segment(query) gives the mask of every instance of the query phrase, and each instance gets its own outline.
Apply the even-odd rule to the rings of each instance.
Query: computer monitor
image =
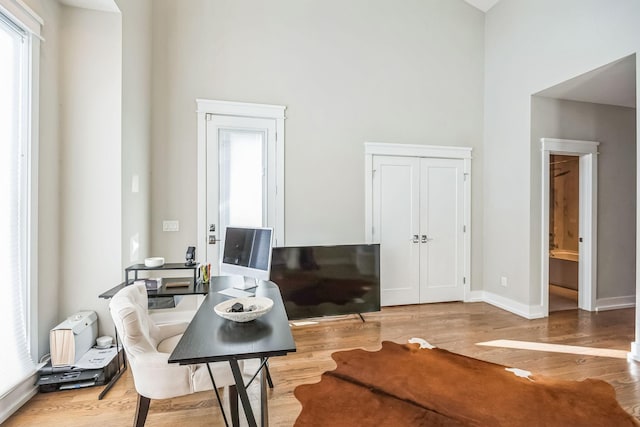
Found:
[[[272,228],[240,227],[226,227],[221,269],[221,275],[234,275],[243,276],[244,279],[233,286],[240,289],[246,289],[256,287],[259,280],[269,280],[270,274],[272,251]]]

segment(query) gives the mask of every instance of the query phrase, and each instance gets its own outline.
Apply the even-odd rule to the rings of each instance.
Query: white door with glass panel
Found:
[[[390,156],[373,156],[373,239],[381,243],[381,302],[383,306],[447,301],[464,300],[464,161],[460,159],[444,159]]]
[[[267,119],[210,115],[207,121],[206,142],[207,167],[206,171],[207,191],[206,211],[208,235],[206,260],[211,263],[215,274],[219,273],[219,262],[224,241],[226,226],[240,226],[259,227],[268,226],[270,217],[275,213],[275,206],[269,203],[268,190],[271,181],[275,182],[275,177],[268,172],[276,167],[270,167],[269,162],[275,162],[275,143],[276,125],[275,120]]]

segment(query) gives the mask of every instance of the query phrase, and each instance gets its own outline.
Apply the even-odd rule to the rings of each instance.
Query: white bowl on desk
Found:
[[[264,297],[241,297],[224,301],[216,305],[214,308],[215,313],[225,319],[237,322],[248,322],[257,319],[270,311],[273,306],[273,302],[271,299]],[[237,303],[242,304],[245,309],[253,307],[250,311],[236,312],[231,312],[231,307]]]
[[[150,268],[163,266],[165,262],[165,261],[164,257],[151,257],[145,259],[144,263],[146,267],[150,267]]]

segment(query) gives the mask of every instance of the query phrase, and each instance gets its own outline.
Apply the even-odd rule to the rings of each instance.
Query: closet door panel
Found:
[[[420,264],[420,303],[462,300],[464,296],[463,281],[464,268],[463,263],[464,255],[463,224],[463,161],[454,159],[427,159],[421,159],[420,188],[420,235],[421,239]]]
[[[381,259],[380,271],[381,289],[381,306],[411,304],[418,303],[420,298],[419,279],[419,253],[420,249],[419,236],[419,173],[420,163],[418,158],[385,156],[374,156],[373,199],[373,238],[380,243]]]

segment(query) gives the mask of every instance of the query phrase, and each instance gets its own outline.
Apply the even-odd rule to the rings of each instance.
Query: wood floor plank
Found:
[[[557,312],[545,319],[527,320],[484,303],[445,303],[383,308],[382,312],[365,314],[364,324],[356,315],[322,320],[316,324],[292,328],[298,352],[270,360],[270,369],[276,387],[269,391],[269,413],[271,426],[291,426],[302,408],[292,393],[299,384],[319,382],[321,373],[336,366],[330,354],[337,351],[359,348],[376,351],[384,340],[402,343],[413,337],[420,337],[439,347],[468,356],[530,371],[535,375],[570,380],[593,378],[605,380],[614,386],[618,400],[624,409],[640,419],[640,363],[614,358],[481,346],[476,343],[495,340],[515,340],[629,351],[630,342],[634,340],[635,311],[630,309],[592,313],[575,310]],[[8,427],[19,426],[132,426],[137,396],[131,375],[127,372],[101,402],[96,399],[102,387],[37,394],[4,424]],[[152,401],[146,426],[153,427],[182,425],[197,426],[224,426],[213,392],[204,392],[173,399]],[[259,408],[257,388],[251,386],[250,396],[255,408]]]

